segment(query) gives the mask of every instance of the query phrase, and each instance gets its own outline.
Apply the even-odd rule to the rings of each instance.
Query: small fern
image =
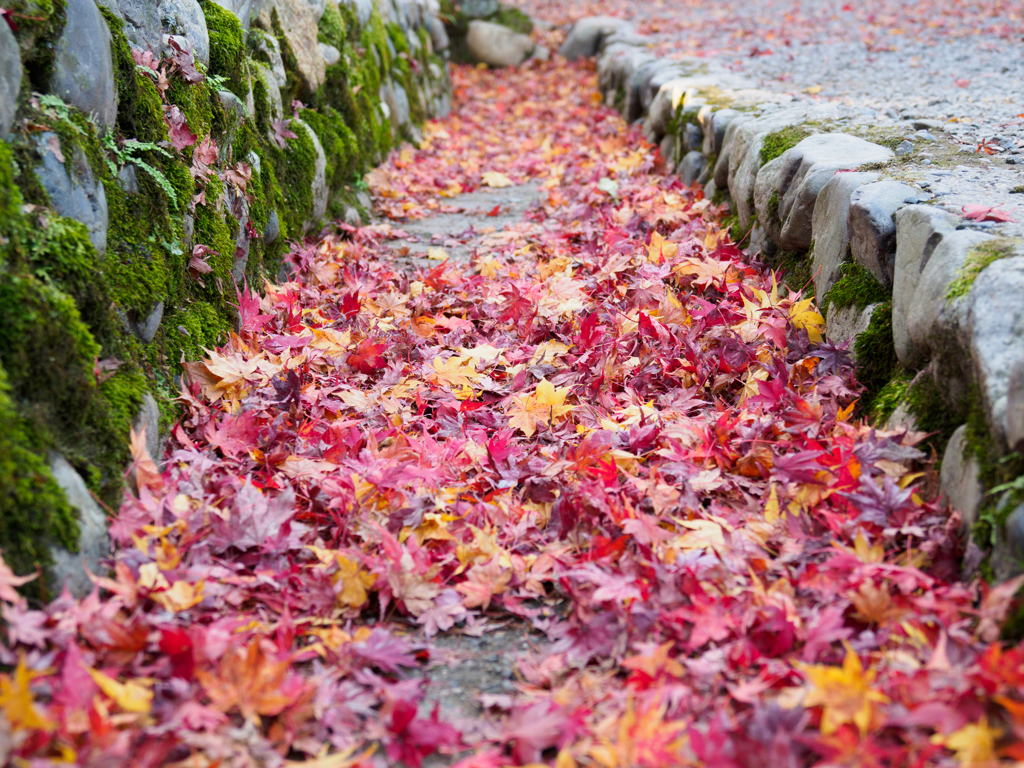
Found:
[[[171,158],[171,153],[159,145],[151,142],[144,142],[133,139],[129,139],[120,144],[112,133],[103,138],[104,146],[110,154],[114,156],[116,162],[108,155],[105,159],[109,169],[114,177],[118,174],[120,166],[132,163],[150,176],[167,196],[175,207],[179,206],[176,191],[162,171],[142,159],[140,155],[147,152],[153,152]]]

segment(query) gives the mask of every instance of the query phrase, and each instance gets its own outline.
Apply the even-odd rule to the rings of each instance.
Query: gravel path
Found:
[[[866,136],[901,134],[914,145],[914,155],[897,176],[930,192],[943,208],[962,215],[964,205],[981,205],[1006,211],[1016,220],[1024,218],[1024,5],[1000,0],[877,0],[856,3],[839,0],[810,0],[806,2],[718,0],[711,2],[662,0],[640,3],[617,0],[577,3],[548,0],[515,0],[519,6],[536,17],[567,28],[581,16],[607,14],[632,20],[638,32],[651,38],[652,51],[667,58],[701,57],[711,65],[746,77],[757,86],[796,101],[830,101],[838,117],[823,130],[839,130]],[[984,226],[1012,236],[1024,236],[1024,224],[985,222]]]

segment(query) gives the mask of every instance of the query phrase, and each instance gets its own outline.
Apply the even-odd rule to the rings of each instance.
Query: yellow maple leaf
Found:
[[[446,360],[436,357],[433,361],[433,369],[428,372],[426,378],[430,381],[451,387],[472,387],[475,380],[480,378],[475,369],[475,358],[468,356],[451,357]]]
[[[448,254],[444,249],[436,247],[429,247],[427,255],[428,259],[440,261],[446,261],[450,258]]]
[[[806,328],[811,342],[821,342],[823,338],[822,333],[825,323],[823,317],[811,307],[813,300],[809,298],[796,302],[790,307],[789,316],[792,323],[796,328]]]
[[[337,595],[337,601],[342,605],[352,608],[361,608],[368,600],[368,589],[376,583],[376,576],[360,568],[360,564],[338,553],[337,557],[338,570],[335,576],[335,584]],[[338,588],[339,581],[341,586]]]
[[[661,234],[656,231],[652,235],[651,242],[647,247],[648,258],[652,263],[659,264],[668,259],[674,258],[678,252],[678,244],[676,243],[667,241]]]
[[[509,421],[510,426],[521,431],[528,437],[534,435],[538,425],[554,423],[570,412],[574,406],[565,405],[565,399],[571,390],[567,388],[556,388],[545,379],[538,383],[535,393],[526,396],[518,395],[513,397],[512,415]]]
[[[0,675],[0,706],[14,730],[38,730],[51,731],[57,726],[36,709],[31,692],[31,681],[42,673],[27,669],[23,653],[15,670],[13,678],[5,674]]]
[[[822,706],[821,733],[827,736],[833,734],[845,723],[854,723],[863,735],[869,730],[874,716],[875,703],[887,703],[889,698],[870,687],[877,673],[873,670],[865,671],[856,652],[846,643],[846,655],[842,667],[798,664],[813,686],[803,702],[805,707]]]
[[[513,181],[503,173],[495,171],[488,171],[482,174],[482,181],[484,185],[494,188],[502,188],[509,187],[514,185]]]
[[[151,681],[131,680],[121,683],[99,671],[84,667],[100,689],[106,695],[125,711],[145,714],[149,712],[152,705],[153,693],[150,689]]]
[[[200,603],[204,598],[204,582],[201,581],[194,585],[185,581],[176,581],[170,588],[163,591],[153,593],[149,596],[157,602],[169,612],[176,613],[184,611]]]
[[[931,738],[932,743],[939,744],[954,752],[957,759],[961,765],[972,766],[981,766],[995,763],[995,742],[1003,734],[1000,729],[989,727],[987,717],[983,716],[978,723],[968,724],[948,735],[936,734]]]

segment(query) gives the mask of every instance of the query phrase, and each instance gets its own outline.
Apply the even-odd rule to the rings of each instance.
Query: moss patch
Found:
[[[977,276],[986,268],[995,261],[1015,255],[1014,241],[1007,238],[997,238],[972,247],[968,252],[967,256],[955,279],[949,285],[945,298],[949,302],[965,297],[970,291]]]
[[[764,138],[760,152],[761,166],[777,158],[811,134],[810,130],[802,126],[791,126],[769,134]]]
[[[892,322],[892,306],[890,301],[885,301],[874,310],[868,328],[856,337],[854,344],[857,360],[857,379],[865,387],[864,400],[866,410],[871,411],[874,407],[873,402],[891,381],[898,365],[893,339]]]
[[[825,311],[833,304],[838,308],[856,307],[862,309],[873,304],[884,302],[890,299],[890,294],[871,272],[854,262],[845,262],[840,269],[840,278],[826,294],[822,303]]]
[[[12,400],[6,372],[0,365],[0,547],[5,561],[18,575],[33,572],[37,564],[45,567],[53,562],[44,541],[51,540],[72,551],[77,550],[78,524],[72,510],[51,475],[45,455],[37,448],[28,425],[20,416]]]
[[[210,48],[210,62],[208,71],[210,75],[225,78],[227,89],[243,99],[248,95],[248,69],[245,54],[245,38],[240,22],[236,16],[210,0],[200,0],[200,6],[204,14],[209,34]]]

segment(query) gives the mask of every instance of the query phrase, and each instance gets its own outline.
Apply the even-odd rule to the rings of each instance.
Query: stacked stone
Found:
[[[262,158],[255,150],[240,158],[233,153],[240,126],[272,125],[257,141],[269,150],[280,145],[274,131],[287,143],[276,159],[279,174],[302,161],[305,190],[283,189],[275,208],[259,213],[259,230],[253,224],[253,202],[243,183],[217,183],[217,198],[173,206],[173,221],[147,241],[180,257],[199,245],[199,205],[233,241],[233,253],[221,246],[225,258],[232,259],[230,273],[217,276],[216,310],[232,314],[230,281],[263,283],[248,261],[257,242],[263,254],[276,242],[276,253],[284,252],[283,222],[292,220],[291,239],[318,231],[329,212],[357,225],[371,203],[352,176],[341,180],[339,166],[361,175],[393,143],[421,138],[420,123],[450,109],[447,42],[437,0],[324,0],[64,0],[37,39],[25,24],[16,35],[3,21],[0,30],[0,202],[32,200],[42,202],[22,206],[18,216],[46,216],[83,225],[95,264],[124,256],[108,237],[116,228],[109,207],[112,179],[118,196],[139,197],[141,175],[155,172],[142,161],[115,160],[115,149],[137,139],[124,134],[126,104],[119,104],[118,40],[127,40],[137,63],[150,51],[153,63],[185,54],[200,81],[215,83],[205,113],[225,116],[203,130],[219,149],[215,160],[204,159],[212,178],[223,179],[241,167],[259,178]],[[32,482],[60,488],[78,523],[78,553],[69,542],[50,541],[48,588],[58,591],[65,583],[79,596],[92,588],[84,568],[99,572],[106,549],[105,516],[82,476],[87,447],[71,444],[52,430],[27,448],[43,460],[44,473]],[[161,394],[148,367],[163,354],[148,355],[146,349],[165,328],[165,316],[181,311],[182,291],[156,296],[142,312],[111,303],[110,310],[135,358],[127,362],[139,373],[130,397],[137,411],[134,428],[145,431],[148,451],[156,457],[160,449]],[[356,44],[378,64],[380,86],[346,104],[334,103],[332,87],[363,63],[351,60]],[[211,79],[218,41],[234,35],[240,78]],[[347,121],[354,110],[367,146],[343,142],[321,112],[330,106]],[[25,116],[42,105],[61,114],[68,130],[84,137],[80,143],[53,130],[41,130]],[[0,408],[32,410],[34,403],[10,401],[4,371],[0,366]],[[188,184],[187,161],[166,142],[149,150],[184,164]],[[155,123],[162,134],[164,117],[177,105],[156,103]],[[7,280],[4,241],[0,235],[0,282]],[[213,26],[227,11],[235,17],[226,31]],[[8,435],[0,435],[0,459],[9,454]],[[176,358],[160,374],[171,380]],[[307,200],[297,212],[287,200]],[[7,562],[17,561],[17,553],[4,551]],[[288,139],[310,151],[292,151]],[[39,282],[31,272],[27,277],[33,287]],[[178,324],[183,339],[192,332]],[[90,336],[84,345],[99,350]],[[198,124],[188,127],[201,139]],[[145,243],[137,258],[147,259]],[[44,358],[29,365],[47,366]],[[231,318],[217,319],[227,328]]]
[[[706,197],[731,203],[740,231],[749,234],[750,251],[804,265],[827,316],[828,339],[859,350],[861,337],[883,335],[895,364],[894,392],[902,380],[903,398],[887,407],[888,426],[915,428],[925,414],[912,412],[913,391],[924,386],[940,394],[929,407],[974,420],[955,429],[945,448],[941,472],[942,491],[953,508],[962,512],[965,533],[980,550],[991,552],[990,564],[998,579],[1019,573],[1024,547],[1024,484],[993,468],[1020,465],[1024,444],[1024,230],[1016,223],[967,219],[935,206],[939,192],[930,182],[905,183],[915,175],[947,179],[951,171],[931,168],[929,157],[912,155],[917,141],[936,142],[937,125],[922,125],[918,134],[889,147],[822,127],[842,122],[840,105],[762,91],[744,79],[699,59],[664,59],[650,53],[650,41],[620,18],[594,17],[578,21],[559,52],[570,59],[596,56],[600,88],[608,105],[617,108],[629,122],[642,122],[645,139],[660,146],[663,156],[686,184],[701,184]],[[877,288],[873,300],[850,305],[829,304],[830,293],[852,268],[868,274]],[[990,493],[997,478],[1013,488]],[[978,528],[979,515],[989,522]]]

